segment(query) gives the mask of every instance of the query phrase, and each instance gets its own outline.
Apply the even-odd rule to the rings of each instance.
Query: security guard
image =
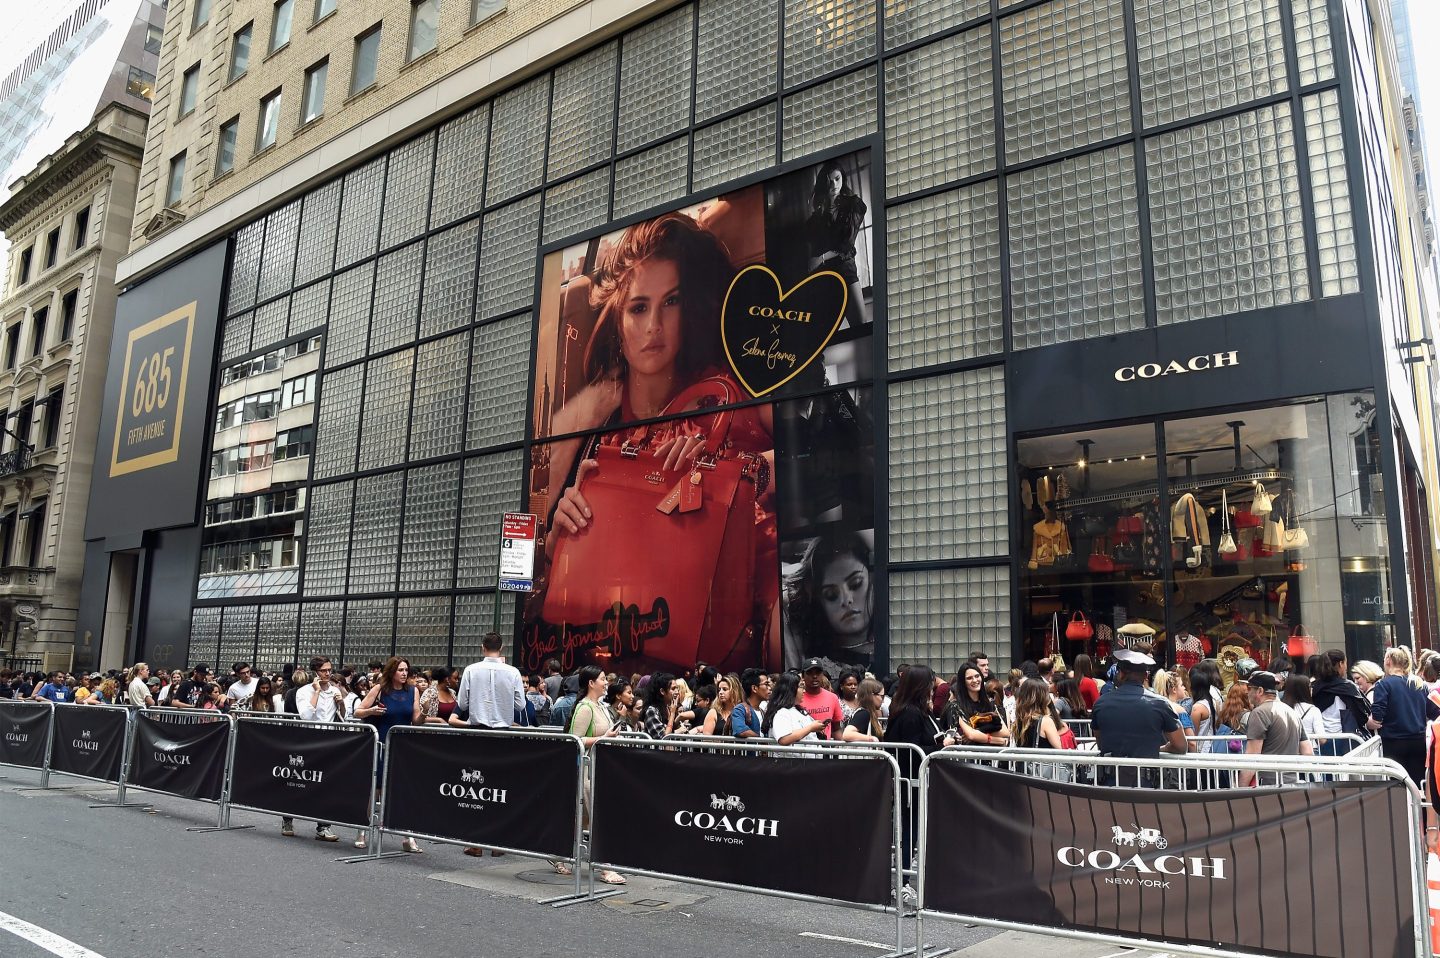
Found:
[[[1117,672],[1114,686],[1099,698],[1092,711],[1093,728],[1099,750],[1103,755],[1120,758],[1157,759],[1161,751],[1180,754],[1189,751],[1186,737],[1170,704],[1162,697],[1145,694],[1149,673],[1157,664],[1150,655],[1136,649],[1122,649],[1115,653]],[[1101,784],[1115,784],[1115,768],[1100,768]],[[1138,777],[1137,784],[1149,785],[1156,781],[1152,773]],[[1121,779],[1136,779],[1126,773]]]

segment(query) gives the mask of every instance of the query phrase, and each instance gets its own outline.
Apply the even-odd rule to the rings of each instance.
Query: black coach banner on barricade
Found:
[[[580,754],[576,741],[568,736],[545,737],[503,732],[489,734],[463,731],[428,732],[401,727],[393,729],[387,742],[387,771],[381,826],[388,830],[420,834],[568,859],[575,851],[576,797],[580,775]]]
[[[1061,784],[956,761],[930,761],[922,906],[928,911],[1169,943],[1311,958],[1412,958],[1417,953],[1408,787],[1397,781],[1316,784],[1312,787],[1182,792]],[[1004,868],[975,869],[979,862],[1004,862]]]
[[[0,764],[37,768],[44,767],[50,727],[51,706],[39,704],[23,704],[0,702]]]
[[[118,784],[122,771],[128,719],[126,710],[107,707],[76,705],[60,705],[55,707],[55,723],[50,752],[50,766],[52,771],[88,777]]]
[[[891,762],[882,759],[834,760],[799,754],[792,757],[733,755],[601,743],[593,750],[594,778],[591,842],[593,860],[607,865],[863,904],[889,904],[894,898],[892,863],[895,774]]]
[[[377,743],[372,725],[336,722],[326,726],[241,718],[237,720],[230,804],[330,823],[369,827]]]
[[[141,711],[135,719],[135,741],[127,782],[140,787],[183,797],[219,801],[223,792],[230,726],[228,717],[214,713],[214,721],[188,722],[163,721]],[[188,719],[191,713],[181,713]]]

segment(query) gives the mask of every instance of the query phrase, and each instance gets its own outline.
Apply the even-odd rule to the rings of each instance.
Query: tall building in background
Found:
[[[10,193],[14,181],[56,150],[74,133],[89,126],[100,109],[114,102],[147,117],[153,97],[164,23],[163,0],[61,0],[53,3],[53,26],[0,83],[0,202]],[[8,286],[0,286],[0,296],[8,292]]]

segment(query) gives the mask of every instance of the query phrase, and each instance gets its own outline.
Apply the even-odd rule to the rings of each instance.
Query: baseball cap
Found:
[[[1276,675],[1266,670],[1257,670],[1250,673],[1247,680],[1250,686],[1268,692],[1277,692],[1279,683]]]
[[[813,657],[806,660],[802,666],[802,673],[816,670],[823,671],[825,666],[820,658]]]
[[[1260,670],[1258,664],[1253,658],[1247,657],[1242,657],[1235,662],[1235,670],[1237,679],[1241,681],[1251,681],[1251,677]],[[1273,673],[1265,672],[1270,676],[1272,680],[1276,680]]]
[[[209,672],[209,664],[201,663],[193,666],[191,670],[192,673],[197,672],[202,673]]]

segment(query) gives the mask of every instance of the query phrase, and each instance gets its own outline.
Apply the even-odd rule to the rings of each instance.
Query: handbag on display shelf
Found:
[[[1116,521],[1116,533],[1123,536],[1134,535],[1142,535],[1144,531],[1144,521],[1142,516],[1137,514],[1119,516]]]
[[[1116,571],[1116,561],[1103,550],[1103,541],[1100,537],[1093,541],[1092,551],[1087,560],[1087,565],[1090,572],[1097,573],[1112,573]]]
[[[1217,549],[1218,554],[1227,558],[1233,557],[1239,550],[1230,526],[1230,519],[1228,505],[1228,493],[1222,489],[1222,506],[1221,510],[1222,522],[1222,532]]]
[[[1263,483],[1256,481],[1254,485],[1254,493],[1251,504],[1250,512],[1257,516],[1266,516],[1272,512],[1272,498],[1265,490]]]
[[[734,652],[754,620],[754,584],[758,458],[747,454],[733,459],[721,458],[733,413],[725,408],[710,416],[703,449],[689,468],[667,471],[648,447],[653,427],[637,427],[620,447],[593,441],[584,456],[600,464],[579,485],[597,520],[584,535],[561,536],[553,556],[541,616],[553,625],[594,626],[636,607],[643,616],[662,604],[668,608],[668,629],[663,637],[648,639],[640,652],[647,658],[680,666],[700,659],[721,664]],[[725,378],[708,378],[681,392],[664,412],[682,412],[709,397],[727,405],[741,400],[737,391]]]
[[[1262,517],[1250,511],[1237,509],[1233,511],[1233,524],[1235,529],[1241,529],[1260,528],[1264,526],[1264,521]]]
[[[1065,637],[1072,641],[1088,641],[1094,636],[1094,628],[1083,612],[1077,610],[1072,616],[1065,630]]]
[[[1297,657],[1307,657],[1315,654],[1318,650],[1318,640],[1309,633],[1305,626],[1302,624],[1297,626],[1291,631],[1286,643],[1286,652],[1293,660]]]
[[[1282,536],[1282,543],[1284,551],[1295,551],[1308,547],[1309,543],[1308,535],[1304,529],[1299,527],[1295,510],[1294,495],[1292,491],[1283,498],[1284,506],[1285,524]]]

